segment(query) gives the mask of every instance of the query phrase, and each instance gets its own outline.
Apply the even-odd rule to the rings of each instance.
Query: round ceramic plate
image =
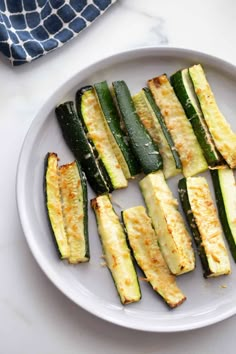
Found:
[[[88,264],[70,265],[65,261],[59,261],[54,245],[47,221],[43,189],[44,165],[44,159],[47,152],[56,152],[60,158],[60,163],[67,163],[72,161],[73,157],[64,141],[54,113],[55,106],[63,101],[74,98],[76,90],[82,86],[106,80],[110,83],[115,80],[126,80],[132,94],[137,92],[146,85],[147,80],[163,73],[171,74],[180,69],[200,62],[204,67],[218,103],[221,109],[234,129],[236,129],[235,113],[236,109],[236,67],[219,59],[205,54],[189,50],[170,48],[143,48],[118,54],[105,59],[94,64],[84,70],[68,81],[49,98],[34,120],[25,139],[18,166],[17,187],[17,200],[20,217],[24,232],[30,248],[39,265],[55,285],[68,297],[78,305],[97,316],[111,322],[122,326],[140,330],[158,332],[166,332],[187,330],[201,327],[218,322],[236,313],[236,267],[231,256],[232,274],[228,276],[222,276],[217,279],[204,279],[198,257],[195,271],[178,277],[177,281],[179,286],[185,294],[188,300],[174,310],[170,310],[162,300],[145,281],[140,281],[142,293],[142,300],[138,303],[122,306],[120,302],[110,274],[107,268],[101,266],[102,261],[101,257],[102,251],[93,213],[89,207],[89,228],[91,259]],[[123,209],[143,203],[136,181],[129,183],[129,189],[113,192],[113,202],[118,213]],[[168,182],[175,196],[177,197],[177,182],[181,175]],[[89,188],[89,200],[95,196]]]

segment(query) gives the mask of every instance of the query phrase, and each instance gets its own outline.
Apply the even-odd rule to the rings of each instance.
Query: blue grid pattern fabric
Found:
[[[59,47],[76,36],[85,28],[108,9],[117,0],[0,0],[0,51],[7,56],[13,65],[19,65],[34,60]]]

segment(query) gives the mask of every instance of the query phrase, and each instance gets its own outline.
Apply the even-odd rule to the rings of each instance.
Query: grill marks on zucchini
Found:
[[[118,217],[113,208],[110,199],[108,195],[103,195],[91,200],[91,206],[93,209],[96,217],[98,229],[107,265],[110,271],[117,289],[122,304],[126,304],[139,301],[141,298],[141,294],[136,272],[132,260],[129,249],[127,245],[125,234]]]
[[[170,80],[176,94],[183,107],[188,118],[193,128],[195,134],[201,147],[207,162],[210,167],[213,167],[222,164],[222,158],[219,154],[217,150],[204,118],[200,107],[199,102],[195,94],[194,88],[190,77],[188,69],[184,69],[177,72],[170,77]]]
[[[163,171],[166,179],[167,178],[174,176],[181,172],[181,162],[178,155],[171,137],[166,127],[162,116],[160,111],[156,105],[154,100],[149,89],[145,88],[138,93],[132,97],[138,115],[142,123],[150,135],[154,142],[158,145],[160,153],[163,159]]]
[[[113,86],[118,108],[119,110],[129,136],[131,145],[136,156],[142,167],[145,174],[162,169],[163,165],[162,158],[159,152],[158,147],[154,142],[140,121],[135,109],[128,87],[124,81],[113,81]]]
[[[70,250],[70,254],[68,258],[69,263],[74,263],[87,262],[89,259],[88,228],[87,217],[87,187],[85,178],[77,162],[76,161],[59,167],[60,181],[60,187],[61,193],[63,214],[65,229]]]
[[[83,124],[89,140],[92,141],[98,153],[99,157],[103,163],[110,178],[112,185],[114,189],[124,188],[127,187],[127,181],[122,170],[121,166],[118,161],[112,147],[107,134],[107,128],[105,124],[104,117],[98,101],[94,89],[90,86],[88,86],[79,90],[76,95],[76,104],[78,113],[81,118]]]
[[[223,115],[220,111],[215,99],[214,95],[208,82],[203,69],[201,65],[195,65],[189,68],[189,73],[191,77],[194,87],[195,92],[199,101],[204,117],[215,144],[218,150],[223,157],[227,163],[231,168],[236,168],[236,134],[232,130],[230,126]]]
[[[70,254],[70,250],[64,226],[64,222],[63,217],[61,200],[60,185],[60,180],[58,168],[58,156],[54,153],[48,153],[45,159],[45,175],[44,184],[46,204],[47,213],[54,241],[57,246],[60,258],[64,259],[68,258]]]
[[[92,188],[97,194],[109,192],[113,190],[110,179],[106,171],[102,162],[98,157],[97,152],[88,140],[83,128],[82,124],[78,117],[77,113],[75,111],[73,102],[69,101],[59,105],[55,110],[56,116],[62,131],[62,133],[67,144],[73,153],[75,157],[80,163]]]
[[[218,209],[220,219],[224,232],[226,238],[228,242],[230,250],[235,262],[236,262],[236,187],[234,175],[232,170],[226,167],[225,169],[215,170],[211,171],[211,174],[215,192],[216,201]]]
[[[203,268],[205,277],[215,277],[221,275],[230,273],[230,264],[226,248],[224,243],[222,230],[210,193],[209,187],[205,178],[203,177],[188,177],[190,178],[179,180],[179,193],[183,208],[194,238],[199,253]]]
[[[122,212],[122,216],[129,242],[138,265],[141,268],[152,287],[165,301],[171,308],[173,308],[181,304],[186,298],[177,285],[175,280],[175,276],[171,274],[169,269],[161,253],[158,243],[157,237],[151,223],[151,220],[146,213],[144,206],[138,206],[126,210]]]
[[[87,262],[89,258],[88,226],[87,225],[87,187],[85,178],[78,163],[74,161],[75,162],[58,167],[58,158],[56,153],[48,153],[46,157],[46,163],[45,178],[44,182],[45,186],[46,205],[47,213],[53,233],[60,255],[61,259],[68,259],[68,263],[75,263]]]
[[[148,85],[151,91],[157,105],[160,109],[165,121],[165,123],[173,139],[176,148],[179,154],[182,165],[183,173],[185,177],[192,176],[198,173],[205,171],[208,167],[202,151],[188,119],[170,84],[166,75],[162,75],[148,81]]]
[[[104,118],[104,120],[107,130],[108,137],[117,158],[121,166],[125,176],[128,179],[136,175],[140,172],[140,168],[134,155],[127,141],[127,137],[122,130],[120,126],[120,119],[117,111],[110,91],[107,82],[103,81],[94,85],[95,90]]]
[[[186,228],[182,217],[178,209],[178,203],[176,199],[174,199],[172,193],[165,180],[162,170],[148,175],[140,181],[140,186],[148,211],[149,216],[151,217],[154,228],[158,238],[158,242],[166,262],[169,268],[173,274],[177,275],[192,271],[195,267],[195,259],[190,236]]]

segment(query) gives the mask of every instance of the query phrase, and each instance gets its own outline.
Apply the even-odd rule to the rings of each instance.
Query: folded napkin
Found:
[[[59,47],[76,36],[82,30],[87,27],[97,18],[104,13],[106,9],[112,5],[117,0],[0,0],[0,51],[7,56],[13,65],[19,65],[34,60]]]

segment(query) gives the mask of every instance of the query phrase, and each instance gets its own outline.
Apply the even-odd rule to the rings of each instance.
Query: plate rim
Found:
[[[87,303],[74,298],[66,288],[60,283],[60,279],[55,272],[48,268],[44,261],[39,255],[36,244],[33,238],[29,237],[30,232],[27,231],[28,227],[27,214],[24,208],[24,203],[21,197],[21,191],[24,181],[22,178],[24,170],[24,156],[26,148],[32,139],[31,133],[37,125],[46,121],[44,113],[48,112],[50,107],[52,108],[51,102],[57,97],[60,96],[66,86],[73,88],[76,84],[77,77],[80,75],[84,79],[87,73],[89,76],[89,69],[95,66],[98,67],[108,62],[111,66],[113,61],[128,60],[130,56],[138,55],[139,59],[144,52],[144,57],[149,52],[158,55],[158,50],[161,56],[169,55],[172,56],[177,53],[181,55],[185,53],[189,55],[191,54],[196,55],[208,60],[224,65],[231,70],[235,71],[236,77],[236,65],[221,58],[198,50],[168,46],[145,46],[117,52],[99,59],[82,68],[82,69],[74,74],[61,84],[43,103],[32,120],[23,141],[20,152],[17,164],[16,181],[16,195],[17,209],[23,233],[32,254],[41,269],[47,277],[58,290],[73,302],[96,317],[117,325],[130,329],[148,332],[167,333],[181,332],[205,327],[222,321],[236,314],[236,307],[217,315],[213,318],[203,320],[191,325],[187,324],[179,326],[162,327],[158,326],[155,327],[145,324],[145,326],[126,323],[125,321],[104,315],[98,310],[91,309]]]

